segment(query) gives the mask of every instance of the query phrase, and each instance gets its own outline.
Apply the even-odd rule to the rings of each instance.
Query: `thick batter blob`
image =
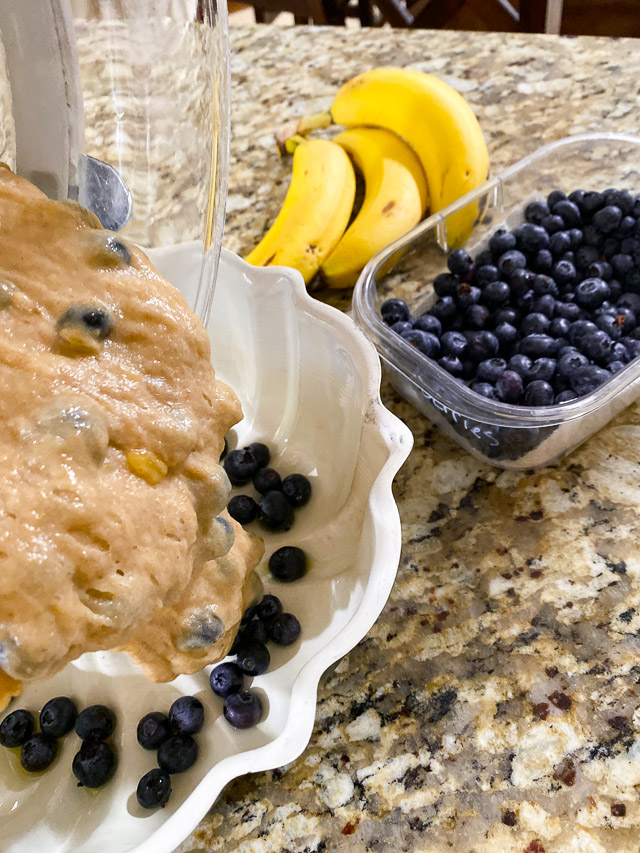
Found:
[[[49,676],[86,651],[123,647],[141,663],[153,680],[169,680],[179,673],[192,672],[226,654],[251,591],[252,572],[263,549],[224,513],[230,485],[218,461],[226,431],[242,417],[235,393],[214,378],[206,332],[176,289],[160,276],[142,252],[101,229],[95,217],[74,204],[53,202],[4,166],[0,168],[0,701],[15,691],[15,682]]]

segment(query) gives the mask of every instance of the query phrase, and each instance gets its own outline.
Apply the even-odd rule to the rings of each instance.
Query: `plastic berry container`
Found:
[[[593,392],[570,402],[534,408],[485,399],[468,388],[386,326],[380,315],[380,304],[392,297],[404,299],[415,317],[427,310],[434,302],[433,279],[446,269],[448,220],[451,215],[473,204],[478,212],[476,224],[464,247],[474,256],[485,247],[492,233],[500,227],[512,228],[524,220],[524,209],[531,200],[544,197],[556,187],[570,193],[573,189],[603,190],[611,186],[640,193],[640,136],[602,133],[568,137],[541,148],[427,220],[374,257],[364,269],[353,292],[353,318],[376,347],[388,370],[392,386],[439,428],[477,458],[500,468],[531,469],[554,463],[580,445],[640,395],[640,357],[633,360]]]

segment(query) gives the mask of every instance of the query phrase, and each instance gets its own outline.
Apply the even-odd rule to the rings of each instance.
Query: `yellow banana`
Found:
[[[346,229],[353,207],[355,195],[355,175],[353,167],[343,148],[331,141],[320,139],[303,140],[295,149],[291,182],[281,210],[272,226],[260,243],[245,259],[256,266],[285,265],[299,269],[306,283],[312,279],[327,256],[331,253]]]
[[[395,68],[379,68],[360,74],[344,84],[338,92],[330,111],[333,122],[349,127],[367,125],[385,128],[395,132],[406,140],[420,159],[426,175],[432,213],[442,209],[486,180],[489,168],[488,152],[478,121],[464,98],[450,86],[437,78],[421,72]],[[469,235],[478,212],[477,205],[472,205],[446,220],[449,246],[460,246]],[[306,130],[309,119],[305,119],[297,132]]]
[[[322,276],[330,288],[352,287],[359,273],[371,257],[391,242],[404,234],[420,221],[427,206],[428,198],[426,181],[420,161],[409,147],[399,136],[384,129],[364,127],[346,130],[332,140],[344,148],[364,178],[365,194],[361,209],[333,251],[321,266]]]

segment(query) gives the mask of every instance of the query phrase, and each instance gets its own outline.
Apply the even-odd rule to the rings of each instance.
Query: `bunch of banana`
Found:
[[[360,270],[374,254],[418,224],[428,206],[433,214],[484,182],[488,178],[489,160],[486,145],[476,117],[462,96],[443,81],[422,72],[382,67],[359,75],[340,87],[330,111],[304,118],[275,135],[281,148],[290,149],[311,131],[337,124],[349,128],[330,141],[309,139],[295,148],[292,182],[281,213],[259,246],[247,257],[250,262],[260,265],[272,263],[287,264],[300,269],[307,283],[319,269],[329,287],[345,287],[354,283]],[[307,146],[325,142],[320,156],[328,158],[327,145],[347,153],[366,182],[363,206],[347,229],[349,215],[344,216],[346,195],[353,201],[353,180],[344,196],[330,180],[340,180],[341,167],[327,171],[329,183],[317,179],[321,164],[311,167],[316,154]],[[461,246],[469,235],[478,214],[478,205],[467,205],[462,211],[446,218],[447,239],[450,247]],[[342,215],[331,215],[331,209],[338,209]],[[306,167],[300,167],[303,151]]]

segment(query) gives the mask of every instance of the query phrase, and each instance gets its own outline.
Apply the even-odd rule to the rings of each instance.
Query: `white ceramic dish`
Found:
[[[120,762],[116,779],[99,793],[76,787],[70,764],[79,742],[75,735],[67,736],[55,765],[38,778],[28,777],[10,751],[0,749],[0,847],[3,853],[132,853],[169,853],[190,833],[231,778],[289,763],[306,748],[313,727],[318,682],[323,671],[364,637],[384,606],[395,577],[401,546],[400,522],[390,486],[411,448],[412,438],[406,426],[384,408],[379,399],[380,367],[375,350],[348,317],[308,296],[299,273],[285,268],[255,269],[228,252],[223,252],[209,330],[217,373],[238,391],[246,416],[236,430],[240,444],[263,438],[276,448],[274,466],[284,473],[299,471],[312,477],[314,492],[311,503],[299,512],[291,532],[266,537],[267,556],[284,542],[304,546],[313,560],[308,576],[296,583],[276,586],[286,608],[300,617],[302,640],[288,649],[273,649],[271,671],[253,682],[264,700],[266,716],[256,728],[243,732],[233,730],[221,715],[221,702],[209,691],[208,670],[164,685],[151,684],[123,654],[103,653],[84,656],[48,682],[30,687],[13,706],[38,710],[47,699],[60,694],[73,695],[81,706],[102,701],[115,709],[119,721],[115,736]],[[180,694],[198,694],[206,706],[206,725],[197,738],[201,754],[190,772],[172,778],[173,792],[167,808],[146,814],[135,802],[137,780],[155,764],[155,755],[138,747],[135,734],[137,721],[146,711],[167,709]],[[151,253],[161,270],[192,299],[201,265],[196,243]]]

